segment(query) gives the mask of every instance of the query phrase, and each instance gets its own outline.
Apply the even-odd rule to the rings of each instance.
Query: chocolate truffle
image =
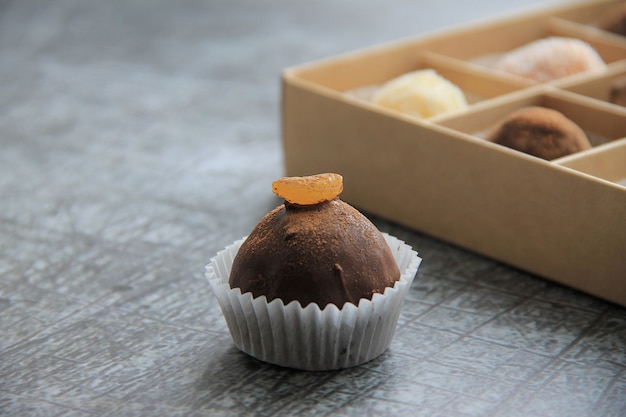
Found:
[[[626,76],[615,79],[610,87],[609,96],[609,102],[626,107]]]
[[[383,85],[372,97],[372,103],[420,118],[427,118],[448,112],[467,109],[467,103],[464,93],[459,87],[443,77],[432,69],[423,69],[404,74],[391,80]]]
[[[599,22],[598,26],[599,28],[612,33],[623,36],[626,36],[626,2],[617,6],[610,8],[607,12],[604,18]]]
[[[388,245],[379,230],[363,215],[353,207],[337,198],[315,204],[299,205],[287,201],[270,212],[256,226],[242,245],[234,259],[229,281],[231,288],[239,287],[243,293],[251,292],[253,297],[266,296],[268,301],[278,298],[286,304],[296,299],[303,306],[316,302],[322,309],[331,302],[340,308],[347,302],[357,305],[361,298],[371,299],[374,293],[383,293],[386,287],[392,287],[400,277],[400,271]]]
[[[576,38],[558,37],[550,37],[533,41],[503,55],[495,65],[496,69],[540,82],[546,82],[590,70],[599,69],[604,69],[606,65],[602,58],[592,46],[586,42]]]
[[[507,117],[487,135],[488,140],[513,149],[548,160],[552,160],[566,155],[592,148],[585,134],[579,126],[556,110],[535,106],[524,108],[512,113]]]

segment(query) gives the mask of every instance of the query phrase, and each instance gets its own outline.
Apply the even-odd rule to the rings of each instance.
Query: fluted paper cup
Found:
[[[374,294],[371,300],[361,299],[357,305],[346,303],[340,308],[331,303],[322,309],[314,302],[303,307],[295,300],[286,305],[278,298],[268,303],[265,296],[254,298],[250,292],[242,294],[239,288],[230,288],[228,282],[233,260],[245,238],[238,240],[219,252],[206,267],[206,276],[218,301],[233,340],[238,349],[260,360],[281,366],[305,370],[320,371],[346,368],[362,364],[379,356],[388,348],[392,340],[404,300],[421,262],[416,251],[402,241],[387,234],[383,234],[401,271],[401,276],[393,287],[389,287],[381,294]]]

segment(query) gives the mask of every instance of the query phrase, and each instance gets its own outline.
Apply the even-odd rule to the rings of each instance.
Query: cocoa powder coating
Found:
[[[400,271],[384,238],[375,226],[359,211],[338,199],[318,204],[302,206],[286,203],[277,207],[265,216],[253,230],[239,250],[234,260],[229,281],[231,288],[239,287],[243,293],[251,292],[254,297],[265,295],[268,301],[279,298],[286,304],[294,300],[305,306],[312,302],[317,303],[323,309],[329,302],[341,308],[347,301],[356,305],[361,298],[371,299],[374,293],[382,293],[388,287],[392,287],[400,277]]]
[[[588,138],[582,129],[572,121],[556,110],[534,106],[524,108],[512,113],[499,124],[488,134],[487,139],[498,144],[532,155],[548,160],[551,160],[577,152],[591,148]]]

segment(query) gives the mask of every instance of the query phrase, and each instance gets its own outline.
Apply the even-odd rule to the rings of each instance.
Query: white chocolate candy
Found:
[[[440,75],[434,69],[424,69],[405,74],[386,83],[373,95],[372,102],[379,105],[410,115],[422,118],[432,117],[447,112],[461,110],[467,108],[467,101],[461,89]]]

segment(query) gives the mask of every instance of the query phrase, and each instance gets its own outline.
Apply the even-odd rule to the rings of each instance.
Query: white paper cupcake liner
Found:
[[[388,348],[392,340],[404,300],[421,262],[416,252],[402,241],[387,234],[383,234],[401,271],[401,277],[393,287],[388,287],[383,294],[374,294],[371,300],[361,299],[358,306],[347,302],[341,309],[330,303],[323,310],[314,302],[303,308],[298,301],[293,301],[286,305],[278,298],[268,303],[265,296],[254,298],[250,292],[242,294],[239,288],[231,289],[228,282],[233,260],[245,238],[239,240],[219,251],[206,267],[206,275],[221,308],[234,343],[238,349],[262,361],[286,367],[316,371],[346,368],[362,364],[379,356]]]

